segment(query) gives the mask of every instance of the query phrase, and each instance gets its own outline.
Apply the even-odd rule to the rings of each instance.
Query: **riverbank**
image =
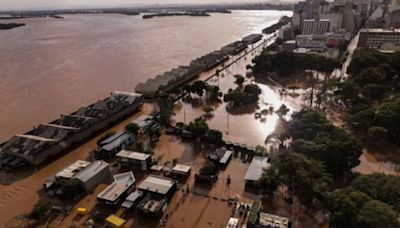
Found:
[[[164,17],[181,16],[185,16],[202,17],[206,17],[211,15],[206,12],[184,12],[182,13],[166,13],[150,14],[146,14],[141,17],[144,19],[150,19],[156,17]]]
[[[0,23],[0,30],[7,30],[23,26],[25,26],[25,24],[23,23],[5,23],[7,24]]]

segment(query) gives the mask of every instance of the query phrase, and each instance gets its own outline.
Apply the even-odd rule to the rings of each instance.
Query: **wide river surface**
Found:
[[[209,52],[251,33],[260,33],[262,29],[276,22],[282,15],[292,15],[289,11],[233,11],[232,14],[213,14],[209,17],[169,17],[144,20],[139,16],[130,16],[114,14],[83,15],[63,15],[64,19],[42,18],[17,20],[26,24],[26,26],[13,29],[0,31],[0,140],[8,138],[14,134],[22,133],[43,122],[48,122],[56,118],[62,113],[69,113],[82,106],[90,104],[116,90],[132,91],[137,84],[179,65],[186,65],[193,59]]]

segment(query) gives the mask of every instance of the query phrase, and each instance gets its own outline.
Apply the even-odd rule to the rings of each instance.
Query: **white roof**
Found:
[[[114,202],[116,200],[128,189],[135,183],[135,178],[132,172],[125,172],[127,173],[122,173],[114,176],[114,182],[110,185],[97,196],[97,198],[103,199],[105,200]]]
[[[366,29],[361,29],[360,32],[363,33],[377,33],[375,32],[380,33],[400,33],[400,29],[389,29],[373,28],[364,28]]]
[[[239,222],[239,219],[232,217],[231,216],[226,227],[227,228],[236,228]]]
[[[172,179],[169,178],[158,176],[151,175],[149,176],[137,187],[141,190],[153,192],[156,193],[165,194],[177,183]]]
[[[109,164],[101,160],[98,160],[93,162],[81,171],[75,175],[75,178],[81,180],[82,182],[86,182],[91,179],[97,174],[103,170],[109,168]]]
[[[87,161],[78,160],[72,164],[56,174],[56,177],[59,178],[72,178],[73,176],[81,171],[91,163]]]
[[[243,179],[248,180],[255,181],[259,180],[262,175],[264,169],[267,169],[270,165],[268,162],[268,157],[254,156],[254,157],[245,175],[245,178]]]
[[[180,164],[176,164],[172,169],[173,172],[185,173],[185,174],[189,172],[191,168],[190,166]]]
[[[134,160],[138,160],[143,161],[148,159],[151,155],[143,153],[136,152],[132,151],[124,150],[122,150],[116,154],[117,157],[130,159]]]

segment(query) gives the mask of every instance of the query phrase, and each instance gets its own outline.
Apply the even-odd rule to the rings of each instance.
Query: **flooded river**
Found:
[[[42,122],[47,122],[58,117],[59,113],[68,113],[107,95],[114,90],[132,90],[136,84],[181,64],[188,64],[192,59],[209,52],[252,32],[259,32],[263,28],[275,23],[282,15],[290,15],[290,12],[267,11],[235,11],[231,14],[213,14],[208,18],[182,17],[158,18],[144,21],[140,18],[121,15],[64,15],[65,19],[53,19],[47,18],[18,20],[28,25],[24,27],[0,32],[0,63],[1,71],[0,92],[0,121],[1,125],[0,138],[4,139],[16,133],[21,133]],[[14,217],[30,211],[33,205],[40,197],[40,190],[44,180],[67,165],[78,159],[86,159],[89,153],[95,149],[98,138],[94,138],[51,164],[32,173],[17,175],[13,173],[0,173],[0,224],[4,224]],[[142,112],[115,126],[114,130],[121,130],[129,121],[141,114],[151,112],[151,107],[145,106]]]
[[[17,20],[27,26],[9,30],[0,31],[0,67],[1,71],[0,92],[0,139],[5,139],[14,134],[24,132],[41,123],[50,121],[58,117],[60,113],[68,113],[108,95],[114,90],[132,91],[136,84],[178,66],[187,64],[193,59],[207,53],[253,32],[258,32],[276,22],[283,15],[292,15],[289,11],[233,11],[233,14],[213,14],[209,17],[172,17],[144,20],[139,16],[111,15],[63,15],[64,19],[42,18]]]

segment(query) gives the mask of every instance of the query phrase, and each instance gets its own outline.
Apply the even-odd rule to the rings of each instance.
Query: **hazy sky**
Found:
[[[196,3],[205,4],[214,3],[247,2],[251,3],[254,2],[266,2],[266,0],[0,0],[0,11],[9,10],[18,10],[35,9],[58,8],[67,8],[90,7],[99,7],[122,6],[137,6],[141,5],[162,4],[192,4]],[[295,0],[283,0],[286,1],[297,1]]]

